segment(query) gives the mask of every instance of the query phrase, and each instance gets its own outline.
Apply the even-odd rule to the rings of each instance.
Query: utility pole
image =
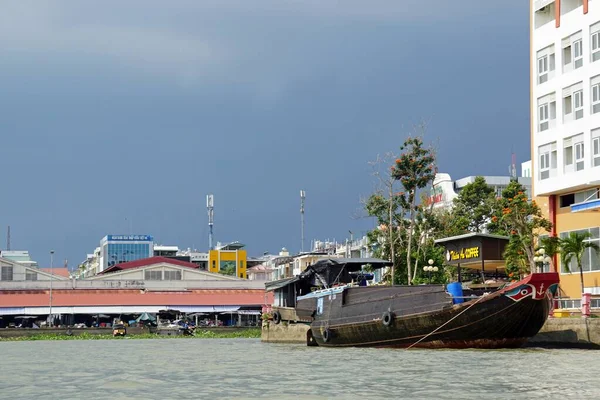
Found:
[[[213,194],[209,194],[208,196],[207,194],[207,210],[208,214],[209,236],[209,250],[213,250],[213,236],[214,214],[214,198]]]
[[[51,276],[50,283],[49,304],[49,309],[50,327],[53,327],[52,307],[53,295],[52,291],[53,287],[53,260],[54,250],[50,250],[50,270]]]
[[[304,252],[304,228],[305,222],[304,218],[305,208],[305,199],[306,195],[304,190],[301,190],[300,193],[301,205],[300,209],[301,217],[301,252]]]
[[[10,224],[7,229],[7,239],[6,250],[9,251],[11,250],[11,233]]]

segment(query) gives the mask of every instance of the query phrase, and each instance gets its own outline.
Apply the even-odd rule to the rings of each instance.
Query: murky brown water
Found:
[[[516,399],[553,398],[600,399],[600,352],[577,350],[545,350],[539,349],[495,351],[467,350],[326,349],[294,345],[265,344],[253,339],[173,339],[100,341],[45,341],[0,343],[0,398],[53,399],[112,399],[241,398],[313,399],[330,398],[364,399],[391,398],[432,399]]]

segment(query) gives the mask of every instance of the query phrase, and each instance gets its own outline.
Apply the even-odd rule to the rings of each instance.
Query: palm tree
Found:
[[[575,258],[580,273],[581,289],[581,293],[584,294],[584,283],[582,265],[582,259],[587,249],[590,248],[597,252],[600,251],[600,247],[595,243],[588,241],[591,236],[590,232],[571,232],[568,237],[562,238],[560,241],[560,252],[563,265],[565,265],[566,269],[570,271],[569,266],[572,259]]]
[[[554,255],[560,253],[560,239],[555,236],[543,236],[545,237],[540,237],[539,246],[545,250],[545,255],[551,258],[550,265],[552,271],[558,272],[555,267],[554,262]]]

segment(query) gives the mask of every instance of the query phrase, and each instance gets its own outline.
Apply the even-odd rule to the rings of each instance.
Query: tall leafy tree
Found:
[[[595,243],[587,241],[592,235],[588,232],[571,232],[567,237],[560,239],[560,252],[563,265],[569,270],[569,265],[572,260],[575,259],[580,275],[581,294],[584,294],[584,283],[582,263],[583,256],[589,247],[597,252],[600,251],[599,246]]]
[[[432,148],[425,148],[422,137],[408,137],[400,148],[401,153],[392,167],[392,177],[396,180],[400,182],[404,190],[399,196],[402,204],[408,215],[407,234],[406,264],[407,266],[407,282],[410,286],[412,277],[413,241],[416,231],[416,219],[419,208],[417,201],[419,198],[419,191],[425,188],[433,181],[436,172],[434,164],[436,159]]]
[[[369,162],[372,168],[372,175],[377,179],[377,184],[376,191],[366,200],[364,205],[368,215],[377,218],[379,228],[373,231],[369,234],[369,238],[372,243],[379,243],[377,255],[380,257],[389,259],[392,263],[391,273],[390,276],[393,283],[396,279],[396,271],[397,267],[396,252],[396,247],[400,244],[401,240],[400,229],[401,219],[404,212],[402,208],[404,202],[400,195],[395,192],[397,184],[396,180],[393,176],[393,168],[389,168],[389,164],[398,157],[394,154],[390,152],[382,155],[378,155],[376,160]]]
[[[508,263],[519,261],[518,255],[527,261],[523,272],[535,271],[535,263],[534,259],[536,247],[540,231],[550,231],[553,224],[543,216],[541,210],[535,201],[528,201],[526,190],[521,184],[513,180],[503,192],[500,201],[499,199],[500,208],[491,219],[491,224],[495,231],[507,234],[511,237],[505,256]]]
[[[473,182],[466,185],[459,193],[453,202],[453,220],[457,227],[461,228],[469,232],[483,232],[487,227],[494,212],[497,207],[497,201],[494,189],[488,185],[483,177],[477,176]]]

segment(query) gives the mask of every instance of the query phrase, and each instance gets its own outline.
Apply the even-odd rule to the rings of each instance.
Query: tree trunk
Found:
[[[581,259],[579,256],[577,259],[579,271],[580,273],[581,294],[581,296],[582,300],[583,299],[584,287],[584,279],[582,267]]]
[[[411,200],[410,211],[410,222],[408,235],[407,254],[408,281],[408,285],[411,285],[411,271],[412,273],[411,258],[412,242],[414,227],[415,210],[416,196],[416,190],[412,190],[414,191],[410,195],[412,196]]]
[[[393,234],[393,185],[390,184],[389,201],[389,221],[388,225],[390,245],[390,260],[392,264],[391,271],[391,285],[394,286],[395,270],[395,256]]]

